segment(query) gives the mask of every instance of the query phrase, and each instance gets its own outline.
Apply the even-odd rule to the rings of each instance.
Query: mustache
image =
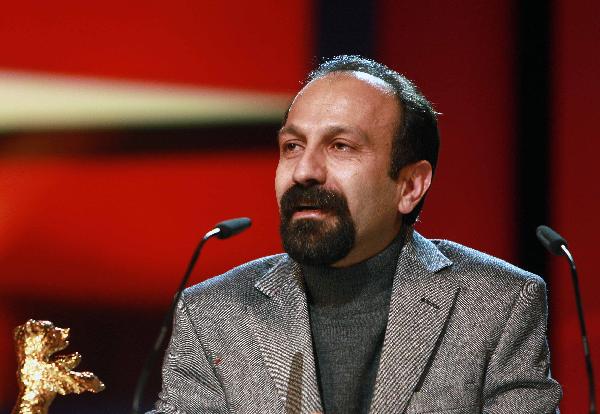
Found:
[[[289,220],[295,211],[304,208],[326,210],[339,213],[349,213],[348,204],[344,194],[318,186],[304,187],[296,183],[284,193],[280,201],[281,216]]]

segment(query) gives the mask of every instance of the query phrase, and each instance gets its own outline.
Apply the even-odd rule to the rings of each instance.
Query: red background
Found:
[[[553,129],[551,191],[553,208],[552,223],[569,242],[580,273],[580,285],[585,309],[592,356],[596,365],[596,379],[600,368],[600,304],[597,300],[600,284],[595,268],[597,233],[599,227],[600,195],[597,164],[600,145],[597,122],[600,118],[600,107],[597,103],[600,92],[600,56],[597,52],[600,35],[600,3],[591,1],[558,1],[555,10],[554,88],[552,123]],[[583,350],[579,336],[579,329],[568,267],[561,258],[552,258],[550,297],[553,310],[552,332],[553,358],[556,375],[563,385],[564,397],[563,405],[567,414],[588,412],[587,384],[584,378]]]
[[[32,155],[22,147],[41,142],[23,134],[8,136],[0,157],[0,407],[11,407],[15,396],[14,366],[10,329],[39,311],[38,300],[47,309],[66,308],[62,324],[76,327],[83,314],[100,309],[108,315],[158,313],[164,310],[193,249],[203,232],[222,219],[246,215],[254,220],[251,230],[229,241],[215,241],[204,250],[194,283],[249,259],[280,251],[273,188],[276,148],[245,150],[247,143],[241,135],[236,149],[140,154],[100,154],[85,150]],[[5,4],[0,19],[0,69],[10,69],[274,92],[294,92],[315,58],[312,4],[305,0],[272,3],[265,0],[250,2],[118,2],[110,0],[98,5],[62,0],[48,4],[30,1]],[[458,2],[380,0],[376,26],[376,54],[380,60],[414,79],[439,110],[443,143],[439,169],[418,230],[428,236],[449,238],[512,261],[516,260],[515,131],[515,13],[509,2],[494,0],[483,3],[473,0]],[[600,94],[598,42],[600,7],[595,2],[556,0],[555,7],[553,62],[552,223],[570,242],[580,269],[593,355],[600,355],[599,305],[594,302],[593,250],[600,196],[596,183],[595,157],[600,147],[595,135],[600,110],[595,101]],[[562,260],[555,259],[549,280],[554,373],[565,389],[562,411],[568,414],[586,411],[587,401],[583,378],[583,364],[567,267]],[[130,355],[131,367],[122,370],[137,371],[144,355]],[[86,355],[99,352],[98,348],[77,349]],[[106,366],[87,367],[111,375]],[[66,139],[58,135],[45,140]]]

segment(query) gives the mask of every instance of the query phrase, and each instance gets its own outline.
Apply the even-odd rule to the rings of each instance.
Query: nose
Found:
[[[316,148],[309,148],[307,147],[298,161],[294,169],[293,175],[293,179],[295,183],[306,187],[316,185],[324,184],[326,179],[327,173],[324,154]]]

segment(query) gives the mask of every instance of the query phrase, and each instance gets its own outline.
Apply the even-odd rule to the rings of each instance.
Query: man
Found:
[[[313,72],[290,106],[279,135],[280,159],[276,174],[275,187],[281,215],[281,233],[285,254],[258,259],[186,290],[176,313],[172,339],[164,360],[162,392],[155,413],[456,413],[554,413],[562,394],[559,385],[551,378],[546,333],[547,306],[544,282],[538,277],[499,260],[451,242],[427,240],[413,230],[436,165],[439,142],[435,113],[428,102],[408,80],[381,64],[355,56],[340,56],[323,64]]]

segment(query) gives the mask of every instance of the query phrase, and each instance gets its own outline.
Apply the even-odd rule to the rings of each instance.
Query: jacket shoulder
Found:
[[[210,303],[221,302],[227,303],[244,301],[247,297],[255,294],[254,286],[259,279],[278,263],[287,258],[287,254],[277,254],[256,259],[236,267],[220,275],[208,279],[202,282],[188,288],[184,292],[185,300],[187,304],[205,301]]]
[[[447,258],[453,262],[451,270],[464,286],[474,287],[474,286],[503,289],[512,288],[522,288],[524,285],[529,284],[545,288],[545,282],[541,277],[493,256],[449,240],[435,239],[430,240]]]

